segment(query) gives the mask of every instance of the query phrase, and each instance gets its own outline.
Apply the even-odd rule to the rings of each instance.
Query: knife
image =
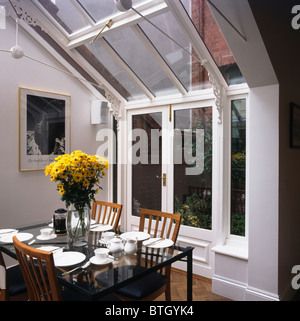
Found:
[[[146,246],[154,245],[166,239],[162,238],[158,238],[160,239],[157,239],[151,242],[146,244]]]

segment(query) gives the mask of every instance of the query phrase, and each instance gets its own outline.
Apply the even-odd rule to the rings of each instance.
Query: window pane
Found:
[[[174,156],[174,183],[174,207],[175,213],[180,213],[182,216],[182,224],[205,229],[211,229],[212,183],[212,107],[189,109],[175,111],[175,127]],[[196,170],[195,163],[200,164],[202,159],[203,167],[199,166],[200,170]],[[197,133],[201,135],[201,142],[197,141]],[[187,169],[192,170],[187,173]]]
[[[162,144],[160,132],[162,128],[162,113],[157,113],[139,115],[134,115],[132,119],[133,124],[131,129],[136,133],[136,137],[133,137],[132,146],[132,215],[139,215],[141,207],[156,210],[161,210],[161,180],[155,176],[161,176],[161,148]]]
[[[70,0],[38,0],[39,2],[52,16],[69,34],[71,34],[84,28],[91,25],[88,20],[87,17],[84,17],[73,4]]]
[[[114,4],[114,2],[110,0],[103,0],[99,1],[91,0],[77,0],[82,6],[86,11],[93,19],[96,22],[106,19],[108,19],[119,12]]]
[[[153,44],[181,82],[187,91],[202,89],[210,86],[206,70],[191,56],[173,41],[167,37],[147,21],[140,22],[140,26]],[[156,26],[167,34],[190,53],[192,50],[190,43],[174,17],[169,11],[163,14],[156,16],[149,20]]]
[[[181,0],[195,27],[198,31],[207,48],[214,59],[225,79],[229,85],[242,83],[246,82],[242,74],[228,45],[205,0]]]
[[[145,94],[140,90],[134,82],[120,67],[102,47],[97,40],[91,45],[85,45],[77,47],[77,51],[104,77],[119,93],[121,95],[127,100],[130,101],[137,99],[142,99],[147,98]]]
[[[246,163],[246,99],[240,99],[231,101],[232,116],[231,135],[232,139],[231,148],[232,153],[231,172],[231,234],[242,236],[245,236],[245,185]]]
[[[176,94],[180,93],[178,91],[163,71],[152,57],[151,55],[135,34],[129,27],[124,29],[120,29],[116,32],[111,33],[106,39],[119,55],[129,66],[153,94],[158,97],[166,95]]]

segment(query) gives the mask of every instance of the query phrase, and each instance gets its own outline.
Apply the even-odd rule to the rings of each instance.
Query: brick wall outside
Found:
[[[220,67],[228,65],[235,64],[235,60],[223,36],[223,35],[216,22],[205,0],[191,0],[191,17],[195,26],[215,61],[218,66]],[[198,62],[194,60],[193,64],[192,79],[193,84],[202,83],[207,82],[208,78],[207,74]]]

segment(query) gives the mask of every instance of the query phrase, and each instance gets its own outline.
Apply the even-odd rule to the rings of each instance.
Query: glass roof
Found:
[[[122,12],[116,8],[113,0],[31,0],[46,19],[47,23],[52,22],[55,27],[72,45],[69,49],[65,43],[59,43],[64,49],[79,53],[82,58],[100,75],[99,81],[104,78],[125,100],[129,101],[166,96],[176,94],[185,94],[193,91],[211,87],[207,71],[201,66],[199,59],[195,58],[196,52],[201,51],[201,46],[194,48],[198,43],[202,43],[207,50],[210,60],[228,85],[241,83],[245,81],[227,44],[205,0],[133,0],[133,10]],[[199,40],[193,42],[189,37],[191,31],[199,36]],[[104,26],[112,18],[112,26]],[[95,41],[90,41],[103,29]],[[193,30],[184,30],[188,24]]]
[[[208,82],[202,81],[198,78],[193,80],[192,75],[193,66],[196,62],[180,47],[174,42],[165,36],[151,24],[147,21],[144,21],[139,24],[153,45],[164,59],[164,60],[176,75],[187,91],[202,89],[211,85]],[[187,51],[191,51],[191,47],[190,43],[184,34],[171,12],[167,12],[156,16],[149,20],[161,30],[168,34],[173,39],[184,47]],[[208,80],[207,75],[205,80]]]

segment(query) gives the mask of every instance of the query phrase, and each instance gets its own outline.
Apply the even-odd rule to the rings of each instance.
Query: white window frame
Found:
[[[242,250],[244,249],[245,256],[247,256],[249,223],[249,154],[250,156],[249,149],[249,127],[249,90],[247,86],[231,86],[227,92],[227,108],[223,111],[224,127],[224,141],[226,139],[225,146],[229,148],[224,149],[224,182],[226,183],[223,185],[228,187],[223,190],[224,199],[223,220],[224,218],[223,231],[225,241],[223,245],[227,246],[229,250],[235,248]],[[239,99],[246,99],[246,170],[245,195],[246,199],[245,206],[245,236],[234,235],[230,233],[231,225],[231,140],[231,104],[233,100],[237,100]]]

